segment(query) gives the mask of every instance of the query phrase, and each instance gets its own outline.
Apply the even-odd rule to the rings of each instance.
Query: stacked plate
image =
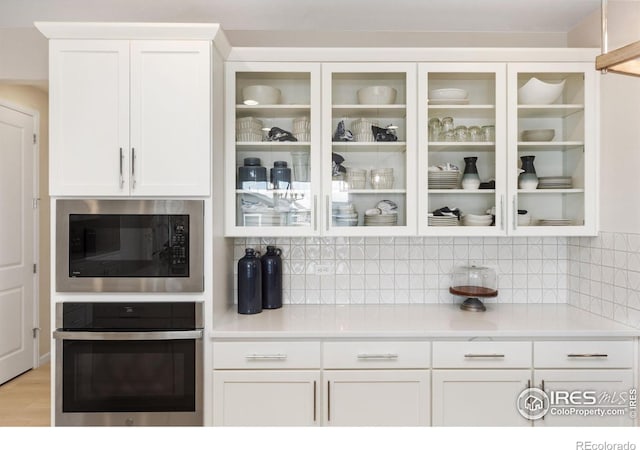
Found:
[[[396,214],[389,214],[385,215],[365,215],[364,220],[364,226],[393,226],[397,225],[397,221],[398,215]]]
[[[286,225],[286,215],[272,209],[267,211],[247,213],[243,213],[243,225],[249,227],[272,226],[277,226]]]
[[[573,221],[570,219],[540,219],[538,222],[538,226],[569,226],[573,224]]]
[[[560,176],[556,177],[538,177],[538,189],[567,189],[572,188],[572,177],[566,176]]]
[[[442,89],[434,89],[429,92],[429,105],[464,105],[469,104],[468,93],[465,89],[449,88]]]
[[[460,172],[458,170],[452,171],[442,171],[444,170],[435,171],[429,170],[428,175],[428,189],[456,189],[458,186],[458,180]]]
[[[332,216],[332,222],[334,226],[358,226],[358,214],[355,207],[352,203],[340,203],[337,202],[333,203]]]
[[[428,226],[458,226],[459,224],[458,218],[455,216],[435,216],[429,213],[428,218]]]
[[[488,214],[486,215],[479,215],[467,214],[462,216],[462,225],[467,226],[490,226],[493,221],[493,216]]]

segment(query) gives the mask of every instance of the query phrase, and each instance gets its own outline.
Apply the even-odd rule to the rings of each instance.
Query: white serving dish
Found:
[[[558,83],[552,83],[544,82],[534,77],[533,77],[518,90],[519,96],[519,104],[524,105],[542,105],[554,103],[562,94],[566,80],[563,80]]]
[[[281,91],[277,88],[266,85],[252,85],[242,88],[243,101],[245,105],[265,105],[278,104],[280,103]]]
[[[550,141],[554,138],[555,134],[555,129],[537,129],[535,130],[526,130],[522,131],[521,135],[522,141],[526,141],[531,142],[531,141],[540,142],[545,142]]]
[[[387,86],[371,86],[362,88],[357,91],[357,96],[359,104],[376,104],[380,105],[385,104],[391,104],[395,103],[397,93],[397,89]]]
[[[463,100],[467,99],[468,93],[465,89],[451,88],[444,88],[442,89],[434,89],[429,92],[429,100]]]

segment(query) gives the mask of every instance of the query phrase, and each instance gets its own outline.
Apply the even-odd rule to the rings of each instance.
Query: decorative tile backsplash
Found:
[[[640,234],[602,232],[598,237],[588,238],[569,238],[568,243],[569,260],[568,281],[568,303],[580,308],[640,329]]]
[[[486,302],[511,303],[563,303],[567,301],[567,238],[545,237],[520,238],[384,237],[350,238],[337,237],[333,238],[235,238],[234,243],[234,275],[237,275],[237,262],[244,254],[244,248],[252,247],[264,254],[267,245],[275,245],[283,250],[284,282],[283,302],[291,304],[451,303],[463,300],[448,293],[452,270],[456,265],[478,264],[495,268],[498,276],[499,296]],[[233,285],[237,287],[237,277]]]

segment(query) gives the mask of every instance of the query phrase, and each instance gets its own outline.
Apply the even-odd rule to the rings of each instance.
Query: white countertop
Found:
[[[640,329],[635,329],[566,304],[487,304],[487,311],[482,313],[461,311],[458,305],[430,304],[426,305],[286,305],[276,310],[266,310],[256,315],[239,315],[234,308],[216,319],[210,337],[217,339],[299,339],[315,338],[319,339],[354,338],[410,338],[537,337],[629,337],[640,336]]]

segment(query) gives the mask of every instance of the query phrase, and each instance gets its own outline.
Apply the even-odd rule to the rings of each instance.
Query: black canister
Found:
[[[238,167],[238,188],[241,189],[245,187],[244,183],[258,183],[262,182],[266,184],[267,176],[266,168],[261,166],[261,162],[260,158],[252,157],[248,157],[243,159],[244,166]],[[258,188],[261,186],[248,186],[251,187]]]
[[[291,169],[287,167],[287,161],[275,161],[274,166],[271,170],[270,175],[270,179],[273,189],[289,189],[291,184]]]
[[[245,256],[238,261],[238,282],[237,286],[238,298],[238,314],[256,314],[262,311],[262,279],[261,261],[259,256],[252,247],[245,250]]]
[[[282,268],[281,249],[271,246],[267,246],[267,253],[261,257],[262,277],[262,307],[265,309],[276,309],[282,307]]]

